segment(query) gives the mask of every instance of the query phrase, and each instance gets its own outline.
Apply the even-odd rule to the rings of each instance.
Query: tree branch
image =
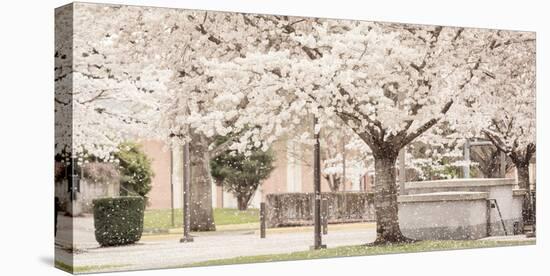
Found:
[[[405,146],[429,129],[441,120],[441,116],[437,118],[433,118],[421,126],[415,131],[412,133],[408,135],[398,144],[401,148]],[[451,100],[445,104],[440,113],[443,115],[446,114],[451,107],[454,101],[452,100]]]

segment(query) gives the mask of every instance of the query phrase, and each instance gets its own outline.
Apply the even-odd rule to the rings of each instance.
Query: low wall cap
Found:
[[[417,189],[449,187],[473,187],[494,186],[515,185],[515,179],[511,178],[469,178],[467,179],[459,179],[437,180],[426,181],[410,182],[405,182],[405,189]]]
[[[485,200],[489,197],[487,192],[471,192],[457,191],[455,192],[442,192],[419,194],[408,195],[398,196],[398,202],[403,203],[426,202],[449,201],[460,201],[481,200]]]

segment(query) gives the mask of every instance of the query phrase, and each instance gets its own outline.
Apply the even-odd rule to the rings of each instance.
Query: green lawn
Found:
[[[173,267],[188,267],[218,265],[238,264],[264,262],[297,260],[339,257],[361,256],[374,255],[431,251],[482,248],[491,247],[510,246],[531,245],[535,244],[535,240],[525,241],[477,241],[422,241],[410,244],[392,245],[368,246],[361,245],[336,247],[327,249],[302,251],[285,254],[278,254],[251,256],[214,260],[182,265]],[[71,273],[80,273],[95,272],[123,267],[128,265],[119,264],[92,266],[79,266],[73,267],[56,260],[55,265],[56,267]]]
[[[480,248],[506,246],[527,245],[533,245],[536,241],[481,241],[470,240],[466,241],[422,241],[410,244],[392,245],[368,246],[361,245],[355,246],[347,246],[316,250],[303,251],[286,254],[278,254],[251,256],[233,258],[216,260],[201,262],[181,266],[181,267],[198,266],[221,265],[250,263],[278,261],[299,260],[338,257],[361,256],[386,254],[405,253],[429,251],[451,250],[462,249]]]
[[[165,229],[182,227],[183,215],[182,209],[174,209],[175,224],[172,226],[172,213],[171,209],[160,209],[158,210],[146,210],[144,217],[144,229]],[[242,224],[259,222],[259,210],[252,208],[244,211],[240,211],[236,209],[224,208],[214,208],[214,218],[216,225]]]
[[[108,270],[118,268],[125,266],[126,265],[108,265],[86,266],[78,266],[74,267],[72,266],[56,260],[55,263],[55,267],[62,270],[72,274],[86,273],[93,272],[97,272],[103,270]]]

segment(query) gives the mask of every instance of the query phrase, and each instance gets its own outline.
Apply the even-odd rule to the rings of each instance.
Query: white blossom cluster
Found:
[[[533,33],[419,25],[321,19],[121,6],[101,6],[81,3],[75,6],[73,42],[56,45],[56,101],[73,103],[69,106],[56,103],[56,153],[71,151],[73,155],[92,155],[106,160],[122,140],[142,138],[158,138],[177,143],[189,141],[191,131],[199,132],[208,137],[239,132],[239,139],[230,148],[245,152],[252,147],[266,149],[281,136],[291,135],[311,144],[311,131],[302,132],[304,121],[316,116],[319,123],[314,129],[317,134],[334,128],[335,122],[343,123],[348,134],[353,134],[346,147],[377,157],[390,155],[416,140],[444,149],[449,141],[470,137],[488,136],[508,151],[534,143],[535,129],[534,90],[534,37]],[[457,152],[454,148],[429,154],[436,159]],[[368,161],[356,159],[348,164],[356,164],[360,171],[366,170]],[[326,172],[337,171],[337,166],[327,165],[338,156],[327,156]],[[67,15],[59,15],[58,25],[67,24]],[[72,56],[71,64],[63,57]],[[62,119],[72,116],[69,123]]]

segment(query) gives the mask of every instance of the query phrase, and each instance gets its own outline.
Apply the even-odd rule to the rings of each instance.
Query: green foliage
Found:
[[[121,180],[120,179],[121,189],[121,195],[138,195],[143,197],[147,200],[146,196],[151,189],[151,182],[154,175],[151,165],[151,161],[141,149],[139,145],[129,142],[119,145],[119,151],[115,153],[115,157],[119,160],[119,168]]]
[[[104,198],[93,200],[94,212],[94,217],[95,237],[98,243],[103,246],[114,246],[134,243],[140,239],[143,231],[145,200],[141,197],[137,196],[133,197]]]
[[[239,204],[239,209],[244,210],[247,206],[253,195],[263,180],[267,178],[274,168],[273,163],[275,160],[272,150],[263,151],[259,149],[252,149],[249,154],[239,153],[232,150],[228,150],[222,153],[210,161],[211,173],[212,177],[219,182],[223,182],[224,188],[236,196]],[[224,137],[219,137],[216,142],[220,144],[228,139]]]

